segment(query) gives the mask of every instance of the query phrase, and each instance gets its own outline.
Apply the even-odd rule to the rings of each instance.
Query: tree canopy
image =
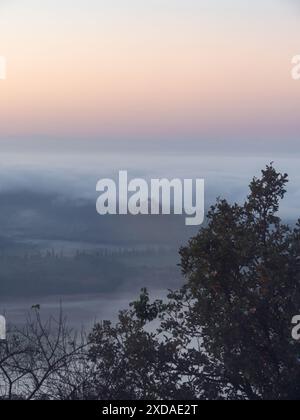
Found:
[[[182,272],[186,281],[181,290],[170,292],[167,302],[157,301],[151,303],[148,292],[144,289],[138,301],[132,303],[131,309],[120,314],[119,322],[115,327],[109,323],[95,326],[91,339],[90,357],[98,366],[98,385],[101,381],[107,397],[114,399],[127,398],[159,398],[280,400],[291,399],[300,399],[300,382],[299,343],[293,340],[291,334],[291,319],[299,312],[300,296],[300,221],[292,228],[283,223],[278,214],[280,202],[285,196],[289,176],[277,172],[271,163],[262,173],[261,178],[252,180],[248,197],[243,204],[230,204],[226,199],[219,199],[207,214],[207,225],[180,250]]]

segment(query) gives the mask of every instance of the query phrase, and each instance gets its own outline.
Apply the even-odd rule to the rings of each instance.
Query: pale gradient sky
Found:
[[[239,143],[241,150],[252,142],[259,145],[262,139],[278,148],[283,140],[298,151],[300,96],[300,84],[292,80],[290,74],[292,56],[300,52],[299,37],[299,17],[297,1],[269,0],[82,0],[5,0],[0,3],[0,53],[8,58],[8,80],[0,83],[0,138],[6,143],[12,139],[36,139],[45,141],[85,139],[83,148],[88,148],[89,140],[102,142],[107,139],[148,142],[155,139],[159,142],[190,140],[192,145],[220,144],[223,148]]]
[[[99,177],[114,175],[121,169],[129,169],[132,175],[183,177],[206,177],[209,197],[224,194],[239,198],[243,196],[248,180],[270,161],[275,160],[281,170],[291,174],[290,198],[287,205],[291,214],[298,214],[300,150],[300,83],[291,79],[291,58],[300,53],[299,32],[300,9],[298,0],[8,0],[0,0],[0,54],[8,59],[8,79],[0,82],[0,189],[21,188],[52,189],[56,191],[71,191],[91,198],[95,192],[95,185]]]

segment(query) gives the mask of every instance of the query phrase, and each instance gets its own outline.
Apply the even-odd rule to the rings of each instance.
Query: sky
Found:
[[[33,182],[29,174],[37,172],[47,174],[45,184],[52,185],[49,179],[63,177],[68,185],[78,183],[85,175],[92,190],[99,172],[132,168],[132,172],[174,176],[179,172],[183,177],[197,172],[224,189],[223,180],[239,179],[240,183],[273,159],[298,182],[300,118],[300,83],[291,79],[291,58],[300,53],[299,32],[300,7],[298,0],[71,0],[0,0],[0,55],[7,57],[7,80],[0,82],[0,161],[5,181],[13,184]]]

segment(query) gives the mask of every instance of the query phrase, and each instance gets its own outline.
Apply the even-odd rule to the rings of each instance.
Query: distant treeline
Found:
[[[27,252],[22,255],[12,255],[0,254],[0,296],[20,296],[97,293],[107,293],[122,289],[130,290],[146,281],[151,286],[161,285],[162,279],[165,287],[173,286],[179,277],[176,267],[176,254],[164,247],[142,249],[106,248],[93,251],[78,250],[71,256],[54,250]]]

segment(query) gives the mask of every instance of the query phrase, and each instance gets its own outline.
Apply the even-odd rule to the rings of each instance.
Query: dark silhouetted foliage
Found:
[[[187,281],[181,290],[170,293],[167,304],[159,301],[151,304],[147,291],[143,290],[140,299],[132,304],[132,309],[121,314],[118,325],[113,327],[109,324],[96,326],[91,336],[92,346],[90,352],[91,360],[98,365],[98,379],[106,398],[116,399],[129,398],[165,398],[278,400],[291,399],[300,399],[300,381],[299,344],[291,338],[291,319],[299,312],[300,296],[300,223],[293,229],[282,223],[278,215],[279,205],[286,192],[287,175],[278,174],[271,164],[262,173],[262,177],[251,182],[249,195],[243,205],[231,204],[221,199],[209,210],[207,226],[180,251],[182,272]]]

